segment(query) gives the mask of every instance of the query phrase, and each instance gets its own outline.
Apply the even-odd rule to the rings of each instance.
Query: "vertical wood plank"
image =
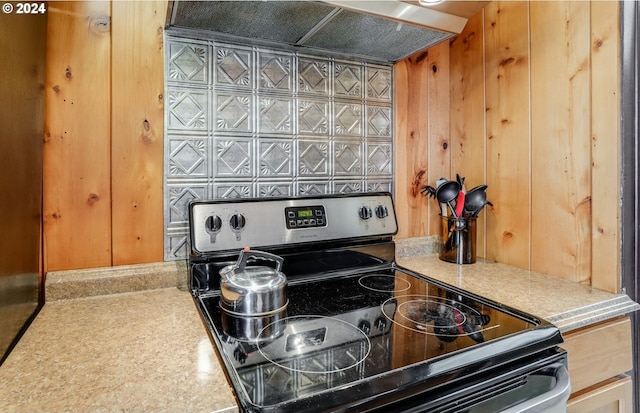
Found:
[[[597,1],[591,3],[591,78],[592,166],[592,254],[591,283],[594,287],[616,293],[620,291],[619,205],[620,171],[619,165],[620,137],[619,125],[620,113],[620,96],[619,92],[620,82],[620,27],[619,16],[620,10],[618,2],[603,2]]]
[[[450,100],[451,138],[449,144],[450,159],[449,171],[443,176],[454,179],[457,172],[466,178],[465,184],[468,189],[485,182],[485,124],[484,45],[483,11],[470,18],[462,33],[451,42],[450,51]],[[482,215],[478,221],[477,248],[477,256],[485,256],[484,224]]]
[[[487,258],[522,268],[529,268],[530,234],[530,171],[529,76],[529,44],[528,21],[529,14],[527,2],[502,2],[494,1],[485,8],[486,78],[487,154],[487,181],[489,198],[494,205],[487,217]]]
[[[449,148],[450,142],[450,87],[451,83],[450,56],[450,47],[449,42],[443,42],[429,49],[428,53],[427,76],[428,99],[427,128],[428,133],[427,154],[422,154],[427,157],[427,183],[433,186],[440,177],[448,177],[450,173],[450,152]],[[435,199],[426,199],[427,204],[426,225],[426,235],[441,235],[440,207]]]
[[[531,269],[580,282],[590,282],[591,244],[591,143],[590,46],[590,2],[559,1],[555,2],[531,2],[531,77],[532,107],[531,111],[532,133],[532,212]]]
[[[163,260],[163,215],[162,211],[163,177],[163,91],[164,87],[163,30],[168,2],[160,0],[139,2],[112,2],[113,23],[112,42],[113,53],[112,62],[112,133],[113,265],[144,263]]]
[[[47,267],[48,271],[111,265],[110,128],[110,4],[106,1],[85,2],[50,2],[48,10],[47,66],[46,70],[44,148],[44,223]]]
[[[426,217],[428,206],[427,201],[420,191],[422,186],[426,184],[428,167],[427,163],[428,157],[428,99],[427,76],[428,64],[427,53],[423,52],[406,59],[395,64],[394,70],[395,116],[395,140],[394,144],[396,184],[395,191],[395,204],[398,209],[398,224],[399,228],[397,238],[424,236],[427,232],[426,223]]]

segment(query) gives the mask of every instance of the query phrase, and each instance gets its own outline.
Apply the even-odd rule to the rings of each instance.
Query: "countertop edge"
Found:
[[[46,302],[65,300],[130,292],[150,290],[162,288],[175,287],[179,289],[185,289],[187,284],[187,267],[186,260],[106,267],[90,268],[84,269],[47,272],[45,279],[45,296]]]
[[[640,310],[640,305],[632,300],[626,294],[621,294],[610,300],[604,301],[554,315],[545,319],[559,328],[562,333],[567,332],[611,319],[620,316],[624,316],[636,311]]]
[[[443,262],[438,259],[438,254],[432,252],[434,241],[427,237],[416,239],[401,240],[395,241],[403,248],[409,244],[414,251],[426,251],[425,253],[414,255],[397,254],[398,265],[442,282],[535,316],[551,323],[557,327],[564,333],[631,313],[640,310],[640,305],[625,294],[608,292],[558,277],[497,263],[480,260],[474,264],[462,266]],[[514,281],[525,287],[513,290]]]

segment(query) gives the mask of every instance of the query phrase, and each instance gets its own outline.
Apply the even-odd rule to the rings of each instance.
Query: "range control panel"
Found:
[[[361,237],[394,235],[397,231],[397,225],[392,198],[389,193],[364,193],[366,194],[332,195],[316,197],[266,198],[191,202],[189,209],[191,251],[197,254],[237,249],[248,247],[259,247],[344,239]]]
[[[325,209],[321,204],[316,206],[294,207],[285,207],[286,221],[286,225],[287,229],[296,229],[305,228],[322,227],[326,225],[327,219]]]

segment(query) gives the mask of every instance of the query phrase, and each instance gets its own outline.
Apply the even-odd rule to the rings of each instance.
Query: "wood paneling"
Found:
[[[450,107],[451,135],[450,143],[451,161],[448,169],[440,175],[450,179],[455,179],[456,172],[465,178],[465,185],[468,190],[477,185],[485,183],[485,150],[484,55],[484,23],[483,18],[484,14],[481,12],[470,18],[462,33],[453,40],[450,45],[451,89]],[[486,214],[482,213],[477,222],[477,255],[485,256],[484,247],[485,241],[484,218]],[[434,176],[433,185],[438,176]],[[433,233],[439,233],[437,228]]]
[[[591,2],[591,78],[592,166],[591,171],[592,199],[592,247],[591,282],[592,286],[609,291],[620,291],[620,248],[618,243],[619,237],[620,200],[619,188],[620,166],[616,161],[620,155],[620,132],[619,128],[620,118],[620,70],[612,70],[612,62],[620,62],[620,7],[618,2],[599,2]]]
[[[163,241],[162,229],[163,147],[163,89],[163,29],[167,7],[167,1],[151,1],[139,2],[79,1],[75,2],[53,2],[49,8],[45,102],[44,201],[46,264],[49,271],[162,261]]]
[[[112,4],[113,27],[112,34],[112,116],[111,120],[112,168],[112,209],[113,265],[163,261],[163,216],[162,211],[163,179],[163,91],[164,87],[163,42],[163,29],[166,11],[166,1],[123,2],[118,0]]]
[[[395,202],[402,211],[409,211],[408,214],[398,214],[399,237],[410,237],[423,236],[439,230],[438,210],[436,202],[429,202],[421,192],[421,188],[431,180],[443,175],[448,175],[449,155],[448,145],[449,127],[448,109],[449,91],[449,61],[448,44],[444,43],[429,50],[429,53],[420,53],[396,64],[394,69],[395,111],[396,115],[395,124],[395,172],[396,182],[403,182],[402,186],[396,188]]]
[[[111,265],[111,227],[110,90],[111,84],[110,3],[103,1],[85,2],[51,2],[48,8],[48,27],[45,102],[44,155],[44,227],[47,270],[58,270]]]
[[[397,215],[398,225],[398,236],[403,238],[419,236],[425,233],[426,221],[421,217],[426,216],[426,205],[423,201],[420,191],[421,186],[426,184],[427,172],[426,157],[422,159],[415,154],[426,153],[428,141],[426,127],[422,131],[419,124],[420,115],[428,113],[426,94],[427,87],[426,70],[420,70],[427,65],[426,53],[414,56],[396,64],[394,71],[395,135],[394,147],[395,153],[395,165],[394,176],[405,184],[401,187],[396,185],[394,201],[396,205],[401,205],[402,213]],[[410,87],[410,85],[420,85],[417,87]],[[421,138],[421,132],[426,136]]]
[[[591,163],[590,28],[590,2],[554,2],[531,2],[531,115],[532,121],[531,170],[532,200],[531,269],[545,273],[550,273],[576,281],[590,281],[591,243]]]
[[[426,183],[432,184],[441,177],[450,176],[451,151],[450,132],[450,57],[448,41],[429,49],[427,66],[428,80],[427,90],[428,110],[427,116],[422,115],[422,119],[427,119],[426,129],[428,133],[427,179]],[[441,229],[440,209],[437,203],[432,199],[426,199],[428,216],[426,232],[419,235],[437,233]],[[423,157],[423,153],[416,154]]]
[[[427,170],[427,184],[434,185],[438,176],[432,169],[452,178],[457,172],[466,177],[467,188],[486,182],[488,198],[496,205],[486,210],[486,232],[481,218],[478,228],[478,255],[500,262],[565,278],[614,292],[619,291],[619,131],[619,2],[583,2],[565,1],[543,2],[496,1],[489,4],[481,12],[469,19],[464,31],[450,42],[450,114],[434,112],[443,106],[430,100],[424,115],[430,124],[448,118],[450,122],[449,170],[425,153],[423,148],[434,148],[447,140],[447,136],[413,135],[411,144],[406,140],[396,147],[396,164],[408,172],[396,175],[397,213],[401,217],[399,237],[440,234],[429,213],[398,195],[415,185],[416,166]],[[411,78],[401,76],[397,88],[423,89],[429,87],[430,77],[414,73]],[[409,127],[402,109],[416,104],[408,91],[396,91],[407,99],[397,111],[396,125],[398,130]],[[405,231],[402,227],[406,221],[420,231]],[[429,71],[426,64],[413,69]],[[398,62],[396,68],[402,67],[408,62]]]
[[[530,258],[531,212],[530,179],[530,134],[529,63],[528,2],[493,2],[485,8],[485,46],[486,64],[485,68],[487,149],[486,160],[488,196],[494,206],[487,215],[487,258],[519,267],[528,268]]]
[[[472,17],[459,37],[396,64],[395,72],[396,178],[396,202],[400,238],[439,234],[438,205],[419,193],[423,184],[434,185],[439,176],[454,177],[457,172],[466,177],[468,188],[484,182],[489,183],[488,196],[495,206],[479,224],[478,255],[613,290],[618,291],[618,120],[618,6],[616,2],[566,2],[494,2]],[[163,98],[161,29],[167,2],[96,2],[53,2],[49,8],[46,85],[44,227],[48,270],[70,269],[162,260],[162,114]]]

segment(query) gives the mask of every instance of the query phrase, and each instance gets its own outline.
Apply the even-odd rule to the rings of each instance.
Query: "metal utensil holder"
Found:
[[[459,264],[471,264],[476,262],[476,218],[470,218],[450,216],[441,216],[442,226],[442,244],[439,258],[444,261]]]

